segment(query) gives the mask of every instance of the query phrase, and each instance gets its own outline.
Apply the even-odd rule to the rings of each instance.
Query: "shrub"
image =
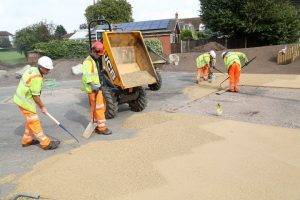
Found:
[[[159,39],[155,38],[156,39],[145,39],[145,43],[148,48],[150,48],[157,53],[157,54],[162,55],[163,51],[163,49],[161,41]]]
[[[44,55],[48,56],[53,59],[64,58],[82,58],[88,55],[88,45],[86,42],[70,40],[51,40],[53,41],[39,43],[35,45],[35,51],[39,51],[40,52]]]
[[[193,39],[193,32],[192,31],[187,29],[183,29],[180,34],[180,36],[181,40],[186,41],[186,40]]]
[[[50,40],[51,40],[51,33],[52,26],[51,24],[47,24],[43,22],[39,22],[41,23],[34,24],[25,28],[22,29],[16,32],[16,34],[14,42],[18,52],[26,54],[29,51],[33,50],[35,44],[39,43],[40,42],[46,42]]]

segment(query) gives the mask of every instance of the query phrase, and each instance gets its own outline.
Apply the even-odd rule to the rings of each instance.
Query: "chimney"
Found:
[[[178,12],[176,12],[175,15],[175,20],[178,21]]]

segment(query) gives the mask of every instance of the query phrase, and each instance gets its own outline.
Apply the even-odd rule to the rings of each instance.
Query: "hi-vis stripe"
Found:
[[[41,78],[43,77],[40,75],[36,75],[29,77],[29,78],[26,82],[27,86],[32,80],[33,79],[38,77]]]

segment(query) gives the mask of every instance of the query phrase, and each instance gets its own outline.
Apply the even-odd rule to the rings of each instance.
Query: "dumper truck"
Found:
[[[117,114],[119,104],[128,104],[131,110],[135,112],[139,112],[145,109],[147,105],[146,93],[143,86],[148,85],[153,85],[158,84],[159,78],[154,67],[144,42],[143,37],[140,31],[122,32],[124,31],[113,31],[109,22],[103,19],[99,19],[90,22],[88,26],[90,49],[94,40],[99,40],[103,43],[105,52],[102,57],[103,69],[98,69],[99,75],[101,81],[102,89],[105,100],[106,111],[105,114],[107,119],[114,118]],[[93,25],[105,25],[108,29],[101,32],[101,37],[96,37],[92,38],[92,32],[91,30]],[[94,30],[94,35],[96,34]]]

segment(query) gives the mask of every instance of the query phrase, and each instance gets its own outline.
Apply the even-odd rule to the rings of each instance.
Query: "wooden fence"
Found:
[[[300,58],[300,44],[292,44],[285,47],[286,48],[278,52],[277,59],[277,64],[281,65],[286,64],[288,64],[294,62],[299,56]]]

